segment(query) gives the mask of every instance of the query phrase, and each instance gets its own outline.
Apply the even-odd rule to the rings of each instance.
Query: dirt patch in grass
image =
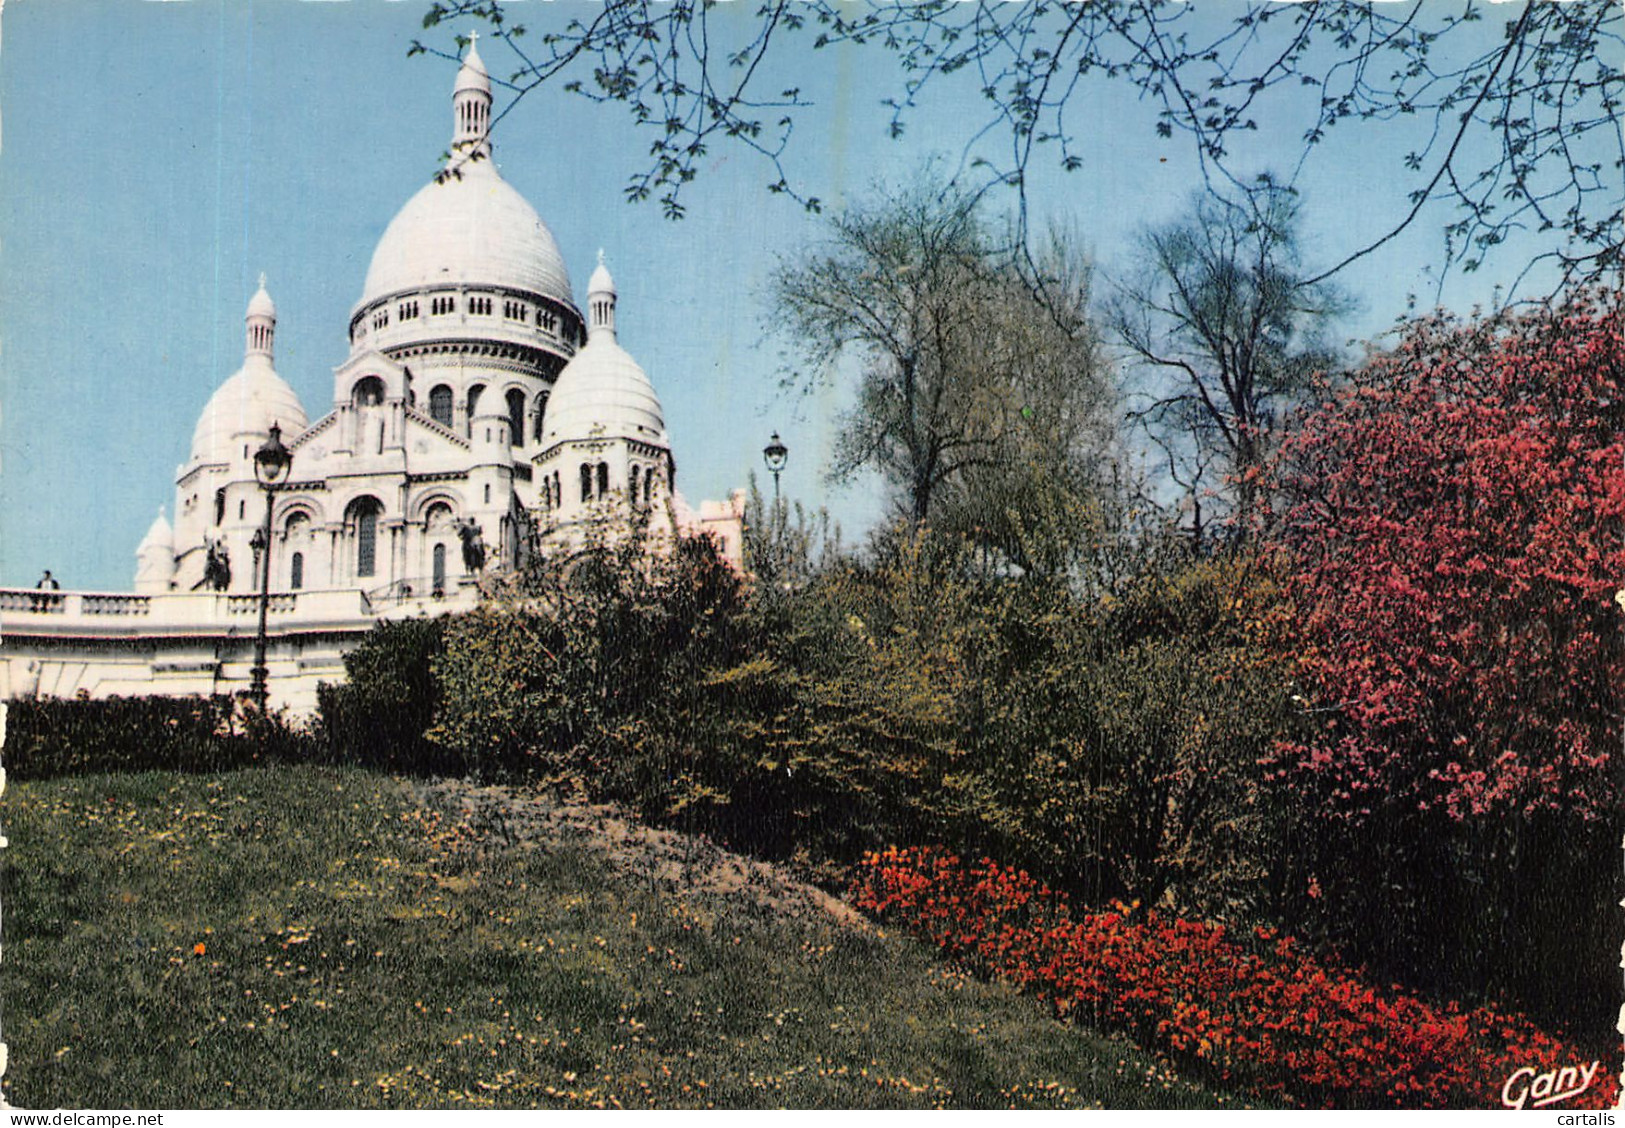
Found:
[[[512,848],[545,850],[562,847],[584,848],[599,853],[613,871],[657,892],[744,897],[760,907],[793,915],[809,908],[827,914],[842,925],[869,928],[869,920],[847,903],[817,887],[795,879],[776,866],[727,851],[704,838],[642,825],[616,806],[561,803],[550,796],[502,786],[482,786],[461,780],[440,780],[416,785],[417,800],[445,815],[453,826],[466,832],[469,842],[500,843]]]

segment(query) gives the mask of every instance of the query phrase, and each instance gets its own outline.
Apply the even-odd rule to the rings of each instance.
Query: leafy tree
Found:
[[[1625,346],[1619,297],[1579,297],[1561,308],[1468,322],[1432,319],[1413,325],[1395,350],[1375,358],[1343,389],[1329,393],[1283,450],[1280,475],[1292,503],[1282,530],[1309,649],[1304,705],[1320,724],[1314,738],[1286,747],[1279,778],[1311,803],[1314,817],[1305,835],[1322,904],[1339,936],[1383,960],[1453,986],[1512,986],[1541,1011],[1591,1012],[1616,978],[1607,925],[1618,871],[1594,859],[1618,847],[1621,825],[1619,689],[1625,682],[1625,649],[1614,592],[1624,571],[1625,466]],[[1367,889],[1351,875],[1385,874]]]
[[[652,137],[649,164],[631,174],[626,194],[634,200],[657,199],[670,215],[682,215],[682,195],[719,143],[740,144],[760,154],[773,170],[769,188],[819,207],[790,181],[783,163],[805,97],[775,79],[775,60],[810,38],[814,47],[867,44],[892,54],[900,66],[899,90],[888,100],[894,134],[933,87],[972,74],[988,102],[988,120],[968,128],[1005,145],[991,172],[1024,194],[1035,161],[1050,159],[1069,171],[1085,167],[1079,112],[1100,82],[1129,83],[1157,108],[1156,133],[1190,140],[1207,186],[1225,189],[1245,183],[1231,162],[1248,134],[1289,131],[1301,139],[1300,170],[1337,136],[1410,118],[1427,125],[1413,151],[1395,151],[1390,171],[1400,205],[1386,231],[1325,270],[1322,279],[1401,234],[1436,203],[1455,210],[1444,229],[1444,264],[1475,270],[1516,230],[1555,231],[1554,245],[1541,254],[1565,281],[1605,278],[1619,266],[1625,227],[1619,184],[1623,155],[1616,123],[1625,74],[1617,64],[1625,15],[1614,0],[1529,3],[1486,18],[1484,6],[1332,0],[1283,5],[1262,0],[1226,7],[1222,20],[1207,6],[1148,0],[995,2],[768,0],[748,10],[691,0],[611,0],[530,38],[498,0],[434,0],[423,22],[429,27],[479,16],[515,53],[508,89],[515,101],[549,81],[599,102],[620,102]]]
[[[1321,335],[1326,322],[1342,311],[1342,298],[1326,283],[1310,283],[1299,259],[1298,197],[1265,177],[1237,203],[1202,194],[1193,196],[1188,217],[1141,233],[1145,266],[1140,277],[1124,284],[1114,303],[1111,324],[1134,360],[1157,375],[1132,412],[1166,456],[1171,478],[1191,495],[1194,538],[1202,539],[1204,494],[1222,494],[1212,480],[1216,463],[1226,481],[1222,490],[1244,523],[1256,513],[1259,481],[1287,410],[1307,391],[1313,375],[1335,358]]]
[[[963,525],[978,496],[992,503],[973,517],[994,522],[1002,517],[1001,474],[1060,477],[1071,482],[1083,447],[1102,436],[1109,398],[1098,343],[1087,315],[1087,274],[1058,279],[1043,303],[1015,275],[981,219],[976,196],[941,184],[929,174],[904,191],[876,203],[856,206],[831,219],[828,243],[780,265],[774,283],[780,333],[812,375],[788,377],[805,385],[827,376],[848,356],[860,365],[857,405],[843,422],[832,469],[837,478],[876,468],[899,489],[899,509],[916,525],[935,515],[946,495],[955,495]]]
[[[806,585],[817,575],[832,568],[843,555],[840,530],[824,508],[810,514],[801,503],[778,499],[770,503],[763,497],[753,472],[749,477],[744,522],[743,550],[745,570],[756,580],[758,596]]]
[[[876,468],[901,490],[901,509],[916,523],[925,521],[941,483],[979,463],[990,463],[1001,421],[987,385],[980,381],[975,312],[993,301],[993,280],[987,265],[993,248],[977,213],[976,199],[960,191],[923,180],[894,200],[854,206],[831,220],[829,242],[779,266],[773,281],[774,300],[782,317],[777,326],[792,353],[814,371],[811,380],[831,378],[837,362],[854,353],[861,367],[857,406],[843,421],[831,472],[838,479]]]
[[[869,565],[835,560],[790,592],[756,592],[749,615],[753,645],[747,659],[711,678],[706,697],[721,724],[711,756],[735,766],[728,784],[740,813],[752,812],[751,826],[737,825],[735,832],[778,856],[795,856],[815,871],[835,876],[864,852],[898,841],[959,841],[970,835],[987,803],[968,758],[962,716],[975,693],[973,657],[982,622],[975,613],[980,585],[960,566],[964,547],[904,523],[886,555]]]
[[[968,466],[941,489],[934,526],[946,534],[962,536],[1028,576],[1054,578],[1075,575],[1124,500],[1117,418],[1118,404],[1103,343],[1091,313],[1093,269],[1074,239],[1055,232],[1027,275],[1008,265],[996,271],[994,305],[975,311],[980,376],[997,408],[995,458]]]
[[[1296,728],[1287,694],[1294,663],[1286,640],[1287,611],[1276,587],[1244,556],[1194,561],[1168,539],[1160,550],[1148,545],[1138,573],[1110,597],[1083,599],[1063,590],[1005,589],[994,616],[996,644],[983,648],[988,712],[975,723],[997,801],[1003,852],[1099,906],[1117,898],[1145,909],[1166,903],[1232,920],[1267,920],[1273,901],[1271,878],[1281,826],[1266,798],[1260,757]]]

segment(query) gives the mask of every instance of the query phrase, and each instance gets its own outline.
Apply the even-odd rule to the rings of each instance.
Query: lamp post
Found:
[[[272,423],[267,441],[254,455],[254,475],[266,494],[266,505],[263,526],[255,535],[261,572],[260,601],[255,650],[255,663],[251,671],[250,693],[263,716],[268,702],[267,627],[271,565],[271,540],[274,492],[285,480],[291,467],[292,455],[281,441],[279,424]]]
[[[773,476],[775,487],[775,513],[779,505],[780,489],[780,474],[787,464],[788,452],[778,433],[774,432],[769,443],[763,450],[764,462]]]

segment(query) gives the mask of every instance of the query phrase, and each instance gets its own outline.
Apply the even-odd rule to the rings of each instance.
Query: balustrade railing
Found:
[[[156,596],[130,593],[89,593],[17,588],[0,588],[0,612],[57,615],[66,617],[91,616],[106,620],[128,617],[155,617],[157,602],[168,600],[187,609],[184,614],[211,618],[222,610],[219,600],[224,599],[223,610],[228,617],[257,615],[260,596],[252,594],[231,595],[180,593]],[[268,609],[273,615],[292,614],[298,606],[298,593],[272,593]]]
[[[44,634],[70,633],[83,627],[93,634],[154,631],[176,628],[208,630],[217,627],[237,632],[252,628],[258,614],[261,596],[251,593],[183,592],[151,593],[66,591],[0,587],[0,615],[5,617],[8,630],[30,633],[32,623]],[[408,581],[371,593],[356,589],[316,589],[270,593],[268,609],[271,621],[279,631],[300,627],[302,619],[330,623],[371,616],[411,601],[414,588],[418,599],[455,599],[459,583],[453,579],[437,597],[432,580]]]
[[[228,595],[228,615],[248,615],[257,614],[261,597],[257,595]],[[272,614],[291,613],[297,607],[297,595],[293,593],[272,593],[269,597],[268,611]]]
[[[98,595],[87,594],[80,596],[81,608],[82,612],[89,615],[148,615],[151,608],[151,596],[118,594]]]
[[[0,589],[0,610],[9,611],[62,614],[65,609],[66,595],[58,591],[35,589]]]

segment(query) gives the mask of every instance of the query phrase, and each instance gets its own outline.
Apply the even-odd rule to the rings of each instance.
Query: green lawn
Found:
[[[13,783],[5,795],[3,1022],[12,1057],[5,1092],[18,1107],[867,1106],[1208,1107],[1227,1098],[1181,1079],[1135,1046],[1051,1021],[1033,1001],[946,969],[913,942],[834,912],[816,896],[719,852],[597,818],[466,815],[458,804],[474,792],[451,785],[436,789],[363,771],[277,768],[204,776],[152,774]]]

